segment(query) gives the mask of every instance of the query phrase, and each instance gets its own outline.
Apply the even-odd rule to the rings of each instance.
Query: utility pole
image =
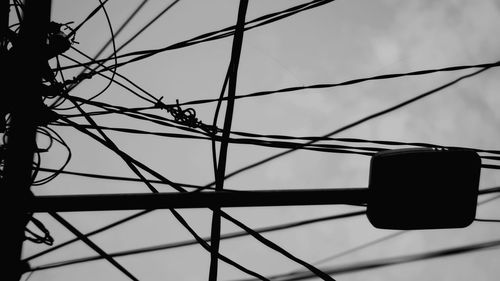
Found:
[[[2,49],[2,66],[5,74],[2,78],[2,119],[7,112],[9,118],[7,125],[4,164],[3,174],[1,180],[2,195],[3,226],[2,235],[4,246],[1,252],[2,259],[6,264],[3,269],[2,280],[20,280],[25,266],[20,262],[23,242],[25,238],[24,230],[31,217],[28,204],[30,199],[33,195],[30,189],[32,182],[32,171],[33,159],[36,147],[36,135],[37,123],[42,105],[41,95],[42,89],[42,68],[47,59],[45,52],[51,4],[51,0],[26,0],[23,11],[23,19],[21,23],[19,34],[10,34],[12,46],[8,51]],[[4,41],[8,30],[9,0],[1,0],[2,28]]]

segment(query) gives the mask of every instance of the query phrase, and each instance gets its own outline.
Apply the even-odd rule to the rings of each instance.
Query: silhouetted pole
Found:
[[[31,191],[33,158],[36,147],[36,130],[37,114],[40,110],[41,106],[42,68],[43,62],[47,60],[43,54],[47,36],[46,30],[50,19],[51,0],[26,0],[22,24],[16,41],[6,56],[3,56],[2,66],[4,74],[2,86],[3,87],[1,99],[2,106],[10,115],[9,128],[7,132],[7,141],[5,154],[3,176],[1,186],[2,190],[3,236],[2,259],[4,263],[1,280],[19,280],[23,271],[23,266],[20,261],[23,242],[25,238],[24,229],[30,218],[28,202],[32,195]],[[9,9],[7,0],[2,0],[2,17],[5,16],[5,8]],[[4,17],[1,24],[5,24]]]

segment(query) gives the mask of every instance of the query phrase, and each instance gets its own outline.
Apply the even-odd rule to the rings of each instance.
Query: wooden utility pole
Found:
[[[1,252],[2,260],[5,264],[2,274],[2,280],[19,280],[26,267],[20,262],[23,242],[25,238],[24,229],[30,218],[28,202],[33,195],[30,189],[32,182],[33,157],[36,149],[36,129],[42,102],[41,98],[42,82],[42,65],[47,62],[45,52],[51,4],[51,0],[26,0],[19,34],[11,35],[12,47],[2,55],[2,65],[3,69],[1,101],[3,112],[9,115],[3,174],[1,181],[2,195],[2,212],[4,216],[2,232],[4,247]],[[2,24],[4,35],[8,32],[8,22],[9,0],[2,0]],[[7,21],[3,18],[7,14]]]

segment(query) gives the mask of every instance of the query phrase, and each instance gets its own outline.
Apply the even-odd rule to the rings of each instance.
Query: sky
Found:
[[[454,1],[339,0],[244,33],[236,95],[299,86],[338,82],[377,75],[464,65],[497,62],[500,56],[500,0]],[[298,91],[236,100],[232,131],[297,136],[320,136],[359,119],[430,90],[473,71],[468,70],[368,82],[342,87]],[[495,150],[499,148],[500,130],[499,98],[500,70],[493,68],[427,98],[343,132],[338,137],[429,143]],[[217,40],[157,54],[151,57],[119,68],[118,72],[166,103],[185,102],[219,97],[231,53],[232,37]],[[228,179],[224,188],[248,190],[365,187],[368,183],[370,157],[359,155],[298,151]],[[214,180],[210,142],[131,134],[109,131],[109,135],[119,148],[175,182],[204,185]],[[235,24],[239,1],[222,0],[206,1],[181,0],[118,54],[162,47]],[[302,259],[313,263],[397,231],[374,229],[364,215],[263,234],[268,238]],[[500,274],[498,249],[332,276],[338,280],[496,280]],[[362,250],[318,264],[320,269],[376,259],[416,253],[492,240],[500,235],[500,223],[475,222],[466,229],[410,231]],[[210,256],[202,247],[198,245],[116,258],[140,280],[207,280]],[[190,234],[165,210],[159,210],[91,238],[108,253],[190,239]],[[71,127],[52,126],[71,147],[72,157],[66,171],[133,177],[133,172],[113,152]],[[289,272],[304,268],[249,237],[221,241],[221,252],[264,276]],[[358,210],[356,206],[295,206],[287,207],[230,208],[226,211],[252,228],[256,228]],[[144,184],[60,175],[48,184],[32,188],[36,195],[150,192]],[[34,272],[27,280],[127,280],[126,275],[102,260]],[[104,12],[99,12],[76,32],[76,48],[92,57],[111,36]],[[228,151],[227,172],[232,171],[282,151],[278,149],[231,143]],[[77,25],[98,5],[98,1],[65,1],[53,1],[52,21]],[[60,213],[63,217],[85,233],[134,213],[130,211]],[[172,1],[150,0],[115,40],[119,46]],[[79,242],[30,261],[32,267],[95,255],[85,244]],[[182,131],[120,116],[95,116],[96,123],[105,126],[177,133]],[[251,0],[248,7],[246,20],[308,2],[286,0]],[[97,101],[128,107],[151,106],[114,83]],[[142,1],[109,1],[106,7],[114,32]],[[192,227],[203,237],[210,235],[211,211],[202,209],[179,210]],[[57,244],[72,238],[72,234],[46,214],[34,214],[50,231]],[[69,94],[87,99],[108,84],[104,78],[96,77],[82,83]],[[66,151],[55,144],[49,152],[42,155],[41,166],[57,169],[64,163]],[[215,103],[191,106],[202,123],[211,124],[214,117]],[[492,201],[478,207],[477,218],[500,218],[499,201]],[[249,276],[220,261],[219,280],[240,280]],[[480,188],[499,186],[499,171],[482,169]],[[27,257],[48,247],[26,242],[22,256]],[[237,231],[237,227],[223,220],[222,233]],[[71,49],[65,54],[82,62],[86,59]],[[67,79],[79,74],[79,69],[63,72]],[[157,184],[161,192],[174,191],[169,186]],[[166,111],[152,109],[151,113],[169,117]],[[109,46],[102,57],[110,56],[113,49]],[[71,65],[67,59],[61,59],[61,65]],[[63,114],[75,114],[76,110],[66,110]],[[85,124],[83,118],[72,118],[77,122]],[[83,106],[91,112],[95,107]]]

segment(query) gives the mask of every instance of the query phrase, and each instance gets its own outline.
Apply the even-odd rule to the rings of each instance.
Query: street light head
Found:
[[[386,229],[424,229],[457,228],[465,227],[471,224],[475,217],[481,166],[481,160],[476,152],[468,150],[424,149],[403,149],[383,151],[373,156],[371,160],[367,214],[369,220],[374,227]]]

